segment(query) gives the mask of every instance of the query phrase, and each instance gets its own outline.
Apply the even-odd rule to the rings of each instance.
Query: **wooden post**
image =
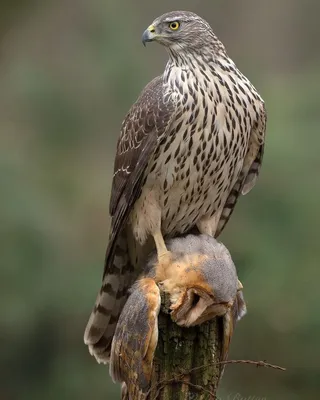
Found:
[[[236,270],[229,253],[225,247],[209,236],[189,236],[182,238],[174,238],[170,244],[171,258],[160,263],[156,257],[150,260],[145,277],[141,277],[134,286],[119,319],[113,342],[111,361],[111,375],[119,381],[124,381],[122,400],[215,400],[223,369],[221,362],[226,360],[236,321],[245,314],[246,308],[242,292],[242,286],[237,277]],[[173,321],[178,321],[182,327]]]
[[[216,399],[216,394],[223,369],[222,365],[216,364],[221,361],[223,332],[223,319],[219,317],[195,327],[187,328],[182,328],[172,321],[169,311],[169,296],[162,294],[162,305],[158,320],[159,334],[157,347],[153,363],[153,368],[150,391],[146,394],[132,400],[212,400]],[[129,397],[125,390],[122,394],[122,400],[128,400]]]
[[[220,364],[214,364],[221,360],[221,356],[223,333],[222,318],[216,318],[199,326],[188,328],[181,328],[171,320],[168,308],[168,300],[163,295],[162,308],[158,319],[159,329],[159,333],[158,344],[155,356],[150,393],[148,399],[153,400],[211,400],[215,399],[222,368]]]

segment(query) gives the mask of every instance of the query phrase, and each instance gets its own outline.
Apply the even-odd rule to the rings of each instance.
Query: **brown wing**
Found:
[[[221,215],[215,237],[218,237],[222,231],[231,216],[240,194],[247,194],[254,186],[260,172],[263,158],[267,116],[264,104],[262,105],[256,126],[252,130],[249,146],[239,178],[232,189],[228,197]]]
[[[154,355],[158,340],[158,317],[161,301],[159,289],[154,280],[150,278],[143,278],[135,283],[131,289],[131,293],[121,313],[113,339],[111,352],[110,365],[110,375],[114,381],[125,382],[131,394],[135,391],[141,390],[144,392],[148,390],[151,374]]]
[[[133,205],[140,195],[146,168],[150,159],[167,131],[174,116],[175,106],[169,95],[165,95],[163,87],[163,78],[161,76],[156,78],[147,85],[137,101],[132,107],[123,122],[120,137],[118,141],[117,150],[114,167],[114,172],[110,204],[110,213],[112,217],[112,223],[109,244],[107,251],[106,262],[106,268],[113,256],[113,249],[115,240],[119,232],[126,222]]]

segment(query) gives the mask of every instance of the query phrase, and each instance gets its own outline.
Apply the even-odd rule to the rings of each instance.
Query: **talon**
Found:
[[[243,287],[242,283],[238,280],[237,287],[237,291],[239,291],[243,289]]]

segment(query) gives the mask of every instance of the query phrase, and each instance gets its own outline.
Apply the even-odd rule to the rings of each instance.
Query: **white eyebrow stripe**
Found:
[[[180,15],[175,15],[170,17],[169,17],[164,20],[164,22],[170,22],[174,21],[178,19],[180,19],[186,16]]]

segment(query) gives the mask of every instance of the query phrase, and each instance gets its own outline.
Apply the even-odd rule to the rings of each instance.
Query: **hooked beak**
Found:
[[[152,25],[150,25],[144,32],[142,36],[142,42],[145,47],[146,45],[146,43],[149,42],[153,41],[157,35],[156,35],[155,31],[155,27]]]

